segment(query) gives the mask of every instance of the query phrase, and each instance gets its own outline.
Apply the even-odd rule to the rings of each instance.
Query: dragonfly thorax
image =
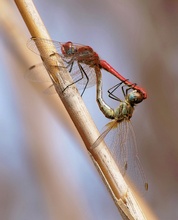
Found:
[[[123,121],[124,119],[129,120],[132,116],[134,109],[134,107],[126,100],[124,101],[122,101],[119,106],[119,107],[114,110],[115,116],[114,118],[119,122]]]
[[[93,67],[98,66],[99,66],[100,62],[99,56],[98,55],[91,47],[87,46],[84,47],[80,48],[79,48],[77,52],[78,54],[78,61],[87,65],[93,68]]]

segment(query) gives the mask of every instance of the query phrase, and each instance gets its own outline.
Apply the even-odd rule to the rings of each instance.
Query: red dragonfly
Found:
[[[39,55],[43,58],[43,60],[47,59],[52,58],[52,56],[56,54],[54,51],[51,51],[51,55],[49,57],[45,57],[44,53],[40,54],[37,48],[41,45],[41,42],[48,47],[49,45],[53,45],[56,47],[57,53],[62,59],[66,67],[69,71],[74,81],[74,83],[78,83],[78,85],[82,85],[83,89],[82,95],[87,87],[90,87],[96,84],[96,78],[95,76],[97,72],[96,70],[97,68],[102,69],[110,73],[116,77],[123,83],[128,86],[128,87],[138,91],[138,92],[142,94],[144,100],[145,99],[147,98],[147,94],[145,90],[134,83],[130,82],[129,80],[125,78],[112,67],[104,60],[101,60],[98,54],[89,46],[87,46],[79,44],[75,44],[71,42],[61,43],[57,41],[50,40],[41,38],[32,37],[27,43],[27,46],[30,50]]]

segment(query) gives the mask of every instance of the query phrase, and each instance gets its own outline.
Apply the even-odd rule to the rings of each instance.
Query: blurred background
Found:
[[[75,220],[115,220],[121,218],[106,188],[92,163],[78,134],[57,95],[46,95],[42,92],[49,85],[32,83],[25,79],[24,75],[29,66],[40,62],[40,58],[27,49],[26,42],[31,37],[14,2],[1,0],[0,17],[0,135],[0,217],[4,220],[54,220],[58,219],[67,220],[71,219]],[[127,78],[145,88],[148,94],[148,99],[136,107],[132,121],[136,136],[140,159],[149,183],[149,190],[143,198],[158,219],[164,220],[171,219],[178,219],[178,211],[177,207],[178,199],[178,132],[177,117],[178,91],[177,85],[178,79],[178,12],[178,2],[174,0],[143,1],[139,0],[132,1],[96,0],[71,0],[49,1],[35,0],[34,2],[52,39],[62,42],[71,41],[82,44],[89,45],[97,51],[101,58],[106,60],[117,70]],[[89,111],[99,130],[105,125],[108,121],[99,110],[95,100],[95,86],[86,91],[83,97]],[[108,74],[103,74],[104,91],[116,84],[116,78]],[[112,107],[117,107],[118,103],[108,98],[105,91],[105,101]]]

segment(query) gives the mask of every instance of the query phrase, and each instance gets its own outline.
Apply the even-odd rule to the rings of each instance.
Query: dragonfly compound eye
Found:
[[[131,104],[137,104],[143,101],[143,97],[141,93],[140,93],[136,90],[132,91],[130,94],[129,92],[128,99]]]
[[[66,43],[61,46],[61,50],[63,55],[73,55],[76,51],[76,50],[73,45],[73,43],[69,41],[69,42]]]

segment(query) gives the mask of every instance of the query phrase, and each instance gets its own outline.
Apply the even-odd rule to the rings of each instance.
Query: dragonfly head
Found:
[[[127,99],[129,103],[133,106],[143,101],[144,98],[142,94],[136,90],[134,90],[128,94]]]
[[[69,42],[64,43],[66,44],[62,44],[61,49],[63,55],[69,55],[69,56],[74,54],[76,52],[76,48],[74,47],[73,43],[69,41]]]

